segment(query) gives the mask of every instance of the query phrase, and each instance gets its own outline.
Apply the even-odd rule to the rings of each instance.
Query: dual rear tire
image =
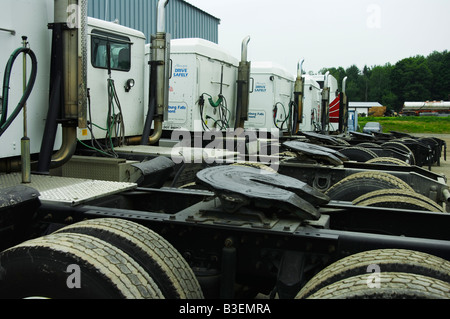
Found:
[[[393,175],[381,172],[373,172],[370,171],[353,174],[348,176],[332,186],[324,193],[333,200],[346,201],[352,201],[361,196],[373,191],[387,189],[399,189],[413,191],[413,189],[406,183],[397,177],[393,176]]]
[[[354,174],[348,176],[332,186],[324,193],[333,200],[340,201],[347,201],[359,206],[378,207],[401,209],[407,209],[432,212],[443,212],[443,207],[427,197],[416,192],[405,182],[399,178],[388,173],[368,171]]]
[[[118,219],[99,219],[86,221],[63,228],[53,234],[27,242],[7,250],[0,254],[0,298],[22,298],[37,297],[62,299],[66,298],[103,299],[202,299],[203,295],[197,280],[190,267],[174,247],[163,238],[140,224]]]
[[[450,263],[444,259],[421,252],[399,249],[379,249],[381,250],[367,251],[346,257],[326,267],[311,279],[296,296],[297,299],[316,299],[379,298],[388,298],[395,299],[406,298],[435,299],[442,298],[446,299],[450,298]]]
[[[367,274],[348,278],[324,288],[308,299],[450,299],[449,288],[450,284],[425,276],[407,273],[386,273],[379,277],[379,284],[371,284],[373,277]]]

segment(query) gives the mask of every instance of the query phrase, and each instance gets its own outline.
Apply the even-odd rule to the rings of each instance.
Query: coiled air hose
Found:
[[[22,110],[32,91],[36,80],[37,74],[37,60],[36,56],[33,51],[29,48],[22,47],[17,49],[12,53],[6,66],[3,83],[3,91],[2,112],[0,122],[0,136],[2,136]],[[31,58],[32,64],[32,68],[31,75],[25,90],[21,99],[9,118],[8,117],[8,110],[10,82],[11,73],[13,65],[17,57],[22,53],[27,54]]]

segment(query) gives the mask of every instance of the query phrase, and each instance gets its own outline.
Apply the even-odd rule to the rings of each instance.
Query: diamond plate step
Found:
[[[88,201],[130,190],[137,188],[137,184],[129,183],[114,182],[72,178],[36,175],[32,175],[30,184],[24,184],[27,186],[36,189],[41,194],[40,199],[43,202],[59,203],[71,206],[76,206]],[[16,186],[22,184],[22,175],[19,173],[7,174],[0,175],[0,189]]]

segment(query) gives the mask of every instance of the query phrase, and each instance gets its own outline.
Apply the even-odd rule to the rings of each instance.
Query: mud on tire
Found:
[[[375,279],[368,274],[352,277],[335,283],[322,289],[307,299],[450,299],[450,284],[436,279],[420,275],[408,273],[382,273],[379,278],[379,283],[370,283]],[[371,286],[375,284],[380,286]]]
[[[409,164],[402,160],[396,158],[390,157],[378,157],[380,158],[375,158],[367,161],[366,163],[371,164],[386,164],[398,166],[410,166]]]
[[[377,265],[382,273],[388,272],[413,273],[433,278],[450,284],[450,262],[439,257],[424,253],[415,251],[400,249],[381,249],[379,250],[367,251],[349,256],[335,262],[322,270],[311,279],[301,290],[296,297],[297,299],[307,298],[321,289],[334,283],[351,277],[363,275],[368,273],[369,266],[373,265]]]
[[[149,229],[139,224],[130,221],[119,219],[105,218],[107,219],[97,219],[85,221],[62,228],[56,233],[75,233],[84,234],[98,238],[107,242],[117,247],[125,252],[141,266],[148,273],[158,286],[166,299],[203,299],[202,291],[198,282],[192,270],[185,260],[173,246],[163,238]]]
[[[443,207],[427,197],[416,192],[413,192],[402,189],[388,189],[384,190],[379,190],[361,196],[353,201],[353,205],[363,206],[408,209],[433,212],[444,212]]]
[[[153,280],[142,267],[132,260],[129,256],[119,249],[97,238],[80,234],[54,234],[26,242],[7,250],[0,254],[0,298],[16,299],[34,297],[66,299],[163,299],[163,295]],[[79,282],[81,285],[75,289],[68,284],[70,274],[68,270],[71,265],[79,266],[80,274]]]
[[[361,172],[348,176],[332,186],[324,193],[333,200],[352,201],[360,196],[377,190],[390,189],[402,189],[410,191],[414,191],[408,184],[397,177],[386,173],[378,172]]]

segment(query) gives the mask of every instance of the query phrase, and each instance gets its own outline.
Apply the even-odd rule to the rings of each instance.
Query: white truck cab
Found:
[[[89,58],[87,87],[90,93],[90,102],[88,116],[91,115],[92,129],[96,137],[103,138],[107,127],[107,114],[117,115],[121,112],[126,135],[131,136],[142,134],[144,124],[145,96],[148,92],[145,88],[144,76],[149,70],[148,62],[145,58],[145,48],[146,38],[142,32],[110,22],[89,18],[88,35],[88,52]],[[80,130],[78,139],[83,140],[92,138],[89,130]],[[109,89],[109,79],[113,80],[117,101],[113,97]],[[107,58],[110,54],[111,64],[110,70],[108,69]],[[111,98],[114,103],[110,104]]]
[[[283,132],[287,131],[289,127],[289,123],[291,115],[291,103],[293,95],[294,76],[282,67],[271,62],[252,62],[251,73],[251,77],[253,84],[250,94],[250,101],[248,119],[246,123],[246,128],[251,129],[278,129]]]

